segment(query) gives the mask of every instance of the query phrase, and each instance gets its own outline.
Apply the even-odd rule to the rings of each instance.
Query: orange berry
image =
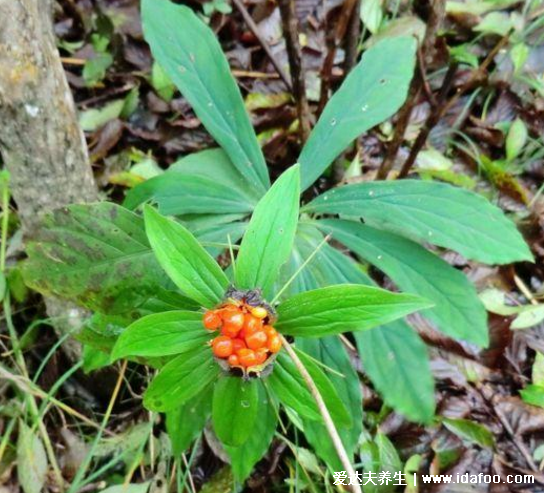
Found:
[[[237,353],[238,358],[241,365],[245,367],[250,367],[255,365],[257,360],[255,352],[253,350],[245,348],[246,349],[240,349]]]
[[[264,330],[268,337],[271,337],[278,334],[274,327],[267,325],[265,327],[264,325]]]
[[[245,337],[245,341],[248,347],[249,348],[255,350],[261,348],[265,346],[267,342],[267,336],[265,332],[261,330],[254,333]]]
[[[250,307],[251,314],[255,317],[262,320],[268,316],[268,314],[267,310],[263,307],[252,307],[251,309]]]
[[[233,354],[228,357],[228,363],[232,366],[239,366],[240,364],[238,356],[237,356],[234,354]]]
[[[244,317],[244,329],[248,330],[248,331],[252,332],[256,330],[261,330],[263,325],[263,321],[261,319],[257,318],[250,314],[246,314]]]
[[[277,334],[275,334],[268,338],[267,346],[270,351],[270,352],[275,353],[279,352],[282,346],[281,337]]]
[[[267,348],[264,348],[264,347],[259,349],[255,352],[256,356],[256,365],[261,365],[265,362],[268,357],[268,352]]]
[[[240,329],[236,328],[236,327],[229,324],[224,324],[221,330],[221,334],[228,337],[232,338],[236,338],[239,334],[240,333]]]
[[[213,340],[212,344],[212,348],[214,355],[220,358],[228,358],[233,352],[233,346],[232,339],[226,336],[218,336]]]
[[[237,354],[238,350],[247,348],[247,346],[244,340],[239,338],[234,338],[233,340],[232,338],[233,348],[233,352]]]
[[[214,311],[208,311],[204,314],[203,319],[203,324],[206,329],[211,330],[215,330],[222,326],[222,321],[218,314]]]
[[[222,310],[221,317],[223,321],[225,326],[229,326],[233,329],[241,330],[244,325],[244,315],[239,309],[234,310]]]

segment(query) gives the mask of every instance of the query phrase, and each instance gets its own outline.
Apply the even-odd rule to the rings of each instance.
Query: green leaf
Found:
[[[172,355],[186,352],[199,347],[204,347],[213,335],[202,326],[202,313],[185,311],[168,311],[168,312],[152,314],[144,317],[131,324],[120,336],[112,352],[112,358],[117,359],[132,356],[152,357]]]
[[[374,473],[373,477],[375,478],[383,472],[389,472],[392,479],[402,470],[402,462],[393,444],[384,433],[378,432],[373,441],[368,440],[361,446],[361,461],[365,470]],[[399,484],[397,480],[380,484],[380,481],[376,479],[365,485],[365,493],[387,493],[397,491],[395,484]]]
[[[110,486],[101,491],[101,493],[147,493],[151,484],[151,480],[143,483],[133,483],[116,485]]]
[[[268,396],[266,390],[262,381],[257,380],[258,394],[258,405],[257,416],[249,437],[242,446],[237,447],[225,446],[226,450],[231,460],[231,465],[234,475],[238,482],[243,483],[250,473],[254,466],[264,455],[268,449],[275,433],[278,420],[278,412],[276,403]]]
[[[254,188],[261,193],[265,192],[269,185],[268,171],[249,118],[245,110],[243,100],[215,34],[187,7],[174,4],[168,0],[142,0],[142,13],[144,34],[157,61],[189,102],[197,115],[209,132],[227,153],[238,170]]]
[[[110,355],[106,352],[104,352],[89,345],[84,345],[83,350],[83,369],[86,374],[90,373],[98,369],[108,366],[110,363]]]
[[[509,162],[514,159],[519,155],[526,143],[528,138],[528,131],[524,122],[518,117],[510,126],[506,139],[506,158]]]
[[[524,260],[533,260],[531,252],[513,223],[505,217],[504,213],[483,197],[463,189],[442,183],[412,180],[400,180],[396,181],[368,182],[339,187],[325,193],[304,208],[305,212],[339,214],[346,218],[363,218],[366,225],[386,230],[423,242],[430,243],[455,250],[468,258],[488,263],[504,264]]]
[[[179,355],[164,366],[158,375],[153,379],[144,396],[144,403],[147,408],[153,411],[169,411],[179,407],[194,397],[218,377],[220,370],[219,366],[213,359],[210,348],[203,349],[189,353]]]
[[[469,420],[448,418],[443,417],[441,420],[445,427],[453,433],[463,439],[481,446],[485,448],[492,448],[495,442],[492,432],[483,425]]]
[[[129,208],[133,209],[136,201],[141,202],[152,198],[156,201],[162,214],[169,215],[217,213],[219,211],[226,213],[250,213],[253,208],[251,201],[231,188],[217,181],[195,175],[189,175],[173,172],[165,172],[165,173],[144,182],[127,195],[125,203]]]
[[[383,397],[386,403],[413,421],[429,423],[434,414],[434,383],[431,371],[427,348],[415,331],[404,321],[399,320],[369,331],[354,333],[364,370],[367,372],[373,384]]]
[[[283,334],[308,337],[320,337],[352,331],[366,330],[392,321],[421,309],[430,308],[432,304],[417,296],[401,293],[395,293],[374,287],[343,284],[345,285],[331,286],[301,293],[290,298],[277,307],[278,319],[275,326]]]
[[[152,66],[151,77],[151,84],[153,88],[162,99],[167,102],[171,101],[174,95],[175,91],[175,86],[160,65],[155,61]]]
[[[484,307],[478,297],[475,289],[462,272],[455,269],[444,261],[421,246],[405,238],[358,223],[333,219],[319,221],[317,225],[360,256],[384,272],[403,290],[414,292],[434,302],[435,306],[425,311],[424,316],[435,322],[440,330],[453,337],[458,337],[482,346],[488,345],[487,315]]]
[[[300,178],[298,166],[293,166],[283,173],[257,205],[242,241],[240,247],[236,261],[236,268],[235,277],[237,286],[242,289],[261,288],[266,296],[270,293],[282,265],[288,260],[292,247],[297,226],[299,210]]]
[[[146,206],[144,210],[145,225],[149,240],[157,259],[172,281],[188,296],[207,308],[215,306],[222,298],[228,285],[228,279],[217,263],[204,249],[190,232],[180,224],[162,216],[151,207]]]
[[[273,373],[267,378],[272,390],[281,403],[291,408],[303,417],[311,420],[322,421],[322,418],[314,399],[301,375],[288,355],[282,350],[275,361]],[[330,380],[320,367],[314,360],[301,351],[297,350],[297,354],[316,385],[334,422],[343,427],[348,427],[352,425],[352,420],[349,413]]]
[[[42,293],[72,300],[90,309],[111,313],[121,313],[141,304],[168,281],[154,256],[146,236],[142,219],[133,213],[115,204],[104,202],[99,204],[74,205],[54,211],[43,219],[34,241],[27,246],[27,253],[29,258],[24,267],[25,282],[34,289]]]
[[[382,395],[386,403],[413,421],[428,422],[432,418],[434,410],[434,383],[430,368],[428,353],[424,344],[412,328],[403,321],[399,320],[370,330],[354,333],[365,370],[375,386]],[[324,245],[318,252],[297,279],[303,278],[303,282],[297,287],[303,291],[326,285],[359,283],[366,285],[375,285],[372,281],[352,259],[328,245]],[[298,257],[292,272],[317,248],[324,236],[311,225],[302,223],[297,231],[296,246],[294,253]],[[354,411],[350,409],[353,416]]]
[[[25,493],[40,493],[45,483],[48,467],[45,449],[39,437],[22,421],[20,421],[17,445],[17,474],[19,483]]]
[[[519,392],[524,402],[531,405],[540,407],[544,409],[544,386],[536,385],[526,385],[526,387]]]
[[[128,192],[123,205],[130,209],[134,209],[143,203],[152,200],[157,203],[160,212],[166,215],[179,215],[211,213],[215,216],[234,213],[247,213],[252,211],[258,200],[254,191],[236,169],[224,151],[220,149],[209,149],[185,157],[175,163],[162,175],[145,181]]]
[[[523,329],[535,326],[544,320],[544,304],[538,305],[529,305],[521,309],[519,313],[513,321],[510,326],[511,329]]]
[[[86,110],[80,113],[79,118],[79,124],[82,130],[88,132],[93,132],[102,127],[108,122],[117,118],[120,116],[125,106],[125,99],[116,99],[99,108],[94,108]]]
[[[361,134],[390,117],[398,110],[405,101],[415,64],[416,40],[407,36],[382,40],[364,53],[358,65],[352,70],[339,89],[329,101],[303,149],[298,161],[301,165],[302,189],[307,189],[351,142]]]
[[[343,444],[348,454],[352,457],[358,444],[362,430],[362,398],[360,381],[353,367],[349,357],[338,337],[328,337],[320,339],[297,338],[296,342],[298,347],[307,354],[320,362],[327,368],[332,370],[327,375],[352,418],[352,427],[337,426]],[[304,419],[304,433],[309,442],[318,454],[328,465],[331,470],[341,470],[342,466],[332,441],[324,426],[318,422]]]
[[[246,380],[236,376],[224,376],[215,385],[213,400],[212,419],[216,435],[224,444],[232,446],[241,446],[254,431],[253,426],[258,418],[260,403],[258,396],[258,381],[254,379]]]
[[[213,385],[209,385],[206,389],[202,390],[198,395],[178,408],[166,412],[166,428],[171,441],[173,453],[177,457],[185,451],[202,431],[211,413],[212,405]]]
[[[360,17],[363,23],[369,31],[373,34],[378,31],[383,19],[383,13],[382,0],[369,0],[362,3],[360,11]]]

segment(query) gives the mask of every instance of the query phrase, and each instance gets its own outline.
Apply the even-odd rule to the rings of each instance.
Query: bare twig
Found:
[[[305,77],[305,73],[302,61],[302,53],[298,36],[298,25],[295,11],[294,0],[278,0],[286,46],[290,68],[293,92],[296,101],[299,124],[299,131],[302,144],[306,141],[311,129],[310,122],[310,112],[306,94]]]
[[[429,116],[424,126],[418,135],[409,155],[400,172],[398,177],[401,178],[407,176],[416,159],[418,154],[425,144],[430,132],[438,122],[443,115],[457,102],[464,93],[473,87],[474,83],[481,79],[497,54],[508,41],[510,34],[508,33],[499,41],[491,51],[486,58],[466,83],[462,85],[452,97],[446,103],[446,98],[453,82],[457,67],[457,63],[452,63],[448,69],[435,107]]]
[[[413,107],[419,96],[421,88],[421,84],[419,72],[417,72],[411,82],[406,102],[402,107],[399,112],[392,141],[389,144],[386,148],[384,159],[379,168],[375,179],[382,180],[386,179],[394,164],[398,151],[404,140],[405,133],[409,123]]]
[[[359,0],[345,0],[338,20],[336,24],[336,29],[331,30],[327,41],[328,49],[321,72],[321,82],[320,99],[318,107],[318,116],[322,112],[328,100],[332,71],[336,54],[337,47],[344,37],[355,6]]]
[[[423,127],[419,133],[407,159],[402,167],[398,177],[401,178],[405,177],[409,172],[414,163],[416,158],[426,141],[430,132],[438,122],[443,113],[443,105],[453,82],[457,69],[458,64],[454,62],[450,65],[446,74],[444,80],[440,93],[437,99],[437,104],[432,110]]]
[[[344,75],[347,76],[357,62],[358,49],[361,32],[360,7],[360,0],[356,0],[356,4],[353,8],[349,21],[345,38],[345,50],[344,71]]]
[[[257,25],[245,7],[242,0],[232,0],[235,6],[242,16],[249,29],[257,39],[283,82],[286,86],[289,92],[292,92],[292,87],[290,79],[288,75],[285,71],[272,52],[268,43],[261,34]]]
[[[445,0],[433,0],[430,3],[430,12],[425,33],[418,56],[418,62],[419,68],[416,72],[411,82],[407,99],[405,103],[399,112],[399,114],[393,138],[386,150],[386,154],[377,174],[377,179],[385,179],[392,168],[395,162],[398,151],[404,140],[404,136],[409,122],[412,110],[420,94],[422,85],[425,83],[425,68],[427,61],[432,55],[437,32],[444,19],[445,13]]]
[[[538,468],[534,462],[531,454],[523,442],[524,441],[519,440],[503,412],[496,406],[493,396],[488,392],[484,386],[477,384],[476,387],[480,394],[488,405],[493,411],[512,441],[524,458],[527,464],[532,471],[539,472]]]
[[[323,418],[325,426],[343,466],[349,477],[355,477],[355,471],[332,419],[320,392],[308,371],[288,341],[281,335],[280,336],[284,347],[290,357],[300,373],[312,395]],[[353,493],[362,493],[361,487],[357,484],[351,485]]]

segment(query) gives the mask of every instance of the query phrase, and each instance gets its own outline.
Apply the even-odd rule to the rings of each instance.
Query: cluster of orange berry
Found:
[[[245,369],[264,364],[271,354],[277,353],[281,348],[282,344],[280,336],[270,324],[271,320],[268,310],[261,306],[250,306],[242,301],[230,301],[216,309],[208,311],[204,314],[203,321],[204,327],[209,330],[220,330],[221,334],[213,339],[212,344],[213,354],[218,358],[228,361],[229,367],[239,367]]]

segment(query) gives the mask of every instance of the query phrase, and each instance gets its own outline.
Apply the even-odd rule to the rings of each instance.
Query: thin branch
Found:
[[[299,122],[299,132],[302,143],[306,141],[309,135],[311,129],[310,120],[310,111],[306,94],[305,76],[305,72],[302,61],[302,52],[298,35],[298,24],[295,11],[294,0],[278,0],[279,7],[281,16],[283,33],[285,38],[292,82],[293,95],[295,97]]]
[[[359,43],[361,34],[360,5],[362,0],[356,0],[356,2],[351,13],[344,42],[345,46],[344,74],[346,77],[356,64],[357,60]]]
[[[273,299],[271,303],[273,305],[280,297],[285,291],[304,269],[327,242],[331,238],[332,234],[328,234],[320,243],[307,259],[304,262],[294,273],[287,281],[284,285],[279,291]]]
[[[349,477],[356,477],[355,471],[332,419],[320,392],[308,371],[288,341],[280,334],[285,349],[303,378],[315,401],[320,413],[323,418],[325,426],[341,462]],[[356,481],[351,486],[353,493],[363,493],[360,486]]]
[[[402,167],[398,176],[400,178],[407,176],[417,157],[417,156],[425,143],[431,131],[444,113],[443,108],[447,95],[452,85],[457,69],[458,64],[454,62],[450,65],[446,74],[444,80],[440,93],[437,99],[437,104],[432,110],[423,127],[420,131],[413,146],[412,147],[409,155]]]
[[[261,34],[257,25],[245,7],[242,0],[232,0],[235,6],[242,16],[249,29],[257,39],[272,64],[276,70],[281,79],[284,83],[289,92],[292,92],[293,88],[289,77],[274,55],[267,41]]]
[[[416,159],[418,154],[425,144],[430,132],[442,117],[460,98],[464,94],[473,87],[474,83],[481,79],[499,51],[506,45],[509,39],[510,33],[508,33],[498,42],[488,55],[482,64],[473,73],[469,80],[459,88],[455,94],[446,102],[446,97],[453,83],[458,64],[455,62],[451,64],[445,76],[443,84],[435,107],[429,116],[424,126],[418,135],[409,155],[400,172],[398,177],[401,178],[407,176]]]
[[[414,76],[411,82],[407,99],[400,111],[395,128],[393,139],[387,147],[385,157],[377,173],[377,179],[385,179],[393,167],[399,150],[404,140],[405,133],[408,126],[412,110],[421,92],[421,88],[425,81],[425,72],[424,67],[432,56],[434,43],[436,38],[436,34],[442,23],[445,15],[445,0],[432,0],[430,7],[430,12],[425,33],[418,56],[418,63],[419,67]]]
[[[359,0],[345,0],[342,6],[339,18],[336,24],[336,29],[331,29],[330,33],[327,40],[328,49],[321,72],[321,83],[320,98],[318,108],[318,116],[322,112],[327,102],[331,83],[332,71],[338,46],[344,37],[354,9]]]

